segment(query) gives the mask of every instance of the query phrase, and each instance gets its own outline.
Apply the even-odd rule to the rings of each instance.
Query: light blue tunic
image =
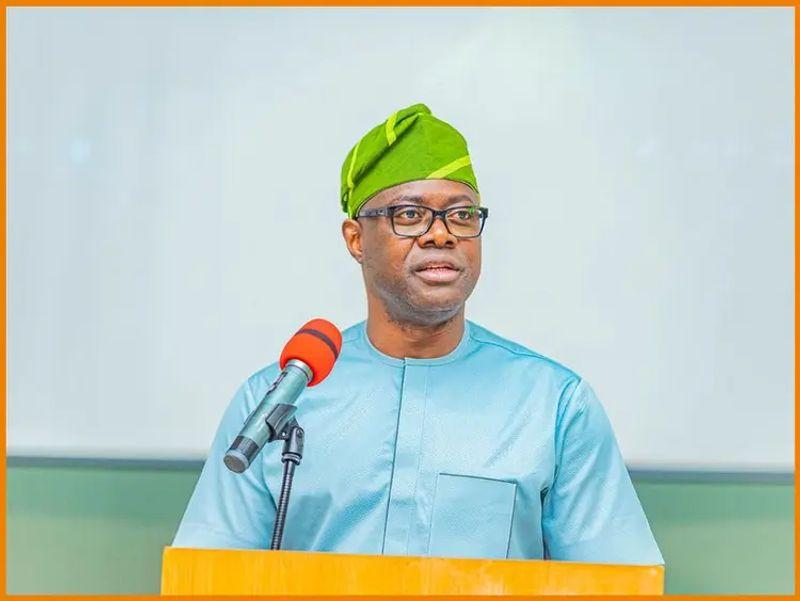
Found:
[[[664,563],[629,477],[606,414],[590,386],[575,373],[553,361],[467,320],[459,346],[445,356],[429,359],[397,359],[379,352],[370,341],[363,321],[344,331],[341,354],[329,378],[300,395],[296,417],[306,433],[304,457],[296,472],[283,542],[283,549],[371,554],[498,558],[541,558],[602,563],[659,564]],[[221,459],[248,416],[281,370],[273,363],[249,378],[238,390],[225,413],[173,544],[181,547],[268,548],[282,475],[281,442],[268,444],[245,474],[231,473]]]

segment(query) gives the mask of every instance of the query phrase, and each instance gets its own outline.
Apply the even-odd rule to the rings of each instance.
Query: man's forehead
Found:
[[[469,186],[458,182],[447,180],[421,180],[397,185],[382,191],[365,203],[364,208],[377,208],[390,205],[403,204],[421,204],[438,207],[443,207],[460,204],[479,204],[478,194]]]

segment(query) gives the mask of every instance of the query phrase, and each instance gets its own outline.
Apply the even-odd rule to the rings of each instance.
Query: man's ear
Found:
[[[362,241],[362,228],[360,223],[354,219],[345,219],[342,224],[342,232],[348,251],[351,255],[358,263],[362,263],[363,256]]]

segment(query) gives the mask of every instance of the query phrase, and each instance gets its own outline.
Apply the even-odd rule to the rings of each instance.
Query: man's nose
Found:
[[[456,246],[458,239],[449,232],[442,217],[436,216],[429,230],[423,235],[418,237],[419,244],[423,247],[433,245],[439,248]]]

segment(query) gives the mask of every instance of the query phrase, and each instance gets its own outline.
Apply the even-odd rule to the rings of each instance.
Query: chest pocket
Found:
[[[427,555],[444,557],[507,558],[516,491],[516,483],[480,477],[440,473],[437,478]]]

